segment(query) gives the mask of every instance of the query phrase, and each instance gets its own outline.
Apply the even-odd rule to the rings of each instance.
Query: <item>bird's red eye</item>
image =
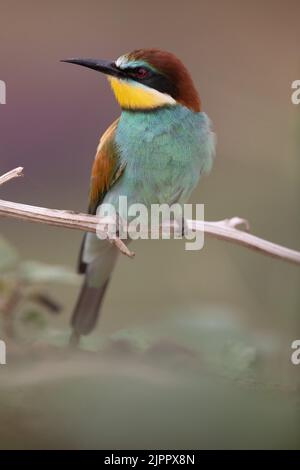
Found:
[[[135,74],[137,78],[142,79],[146,78],[148,75],[148,70],[142,67],[141,67],[136,70]]]

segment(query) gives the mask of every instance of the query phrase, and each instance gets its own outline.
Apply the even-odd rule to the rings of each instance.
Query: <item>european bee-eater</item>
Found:
[[[89,203],[89,213],[95,214],[100,204],[109,203],[117,208],[119,196],[126,196],[129,204],[142,203],[149,207],[153,204],[185,204],[202,174],[209,171],[212,165],[214,154],[214,135],[211,130],[209,118],[201,109],[201,102],[190,75],[186,68],[178,58],[171,53],[155,49],[140,49],[121,56],[115,61],[87,59],[69,59],[64,61],[99,71],[107,76],[117,100],[122,110],[120,117],[109,127],[100,140],[92,169]],[[85,274],[85,280],[72,317],[73,341],[77,342],[81,336],[90,333],[95,326],[103,299],[117,256],[117,249],[106,241],[98,239],[96,235],[89,233],[84,236],[80,253],[79,272]]]

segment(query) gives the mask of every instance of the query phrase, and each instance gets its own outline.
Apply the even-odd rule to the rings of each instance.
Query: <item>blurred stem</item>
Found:
[[[30,300],[38,304],[47,309],[48,312],[56,314],[60,313],[62,309],[62,306],[47,294],[39,292],[34,292],[29,295],[28,296],[28,300]]]

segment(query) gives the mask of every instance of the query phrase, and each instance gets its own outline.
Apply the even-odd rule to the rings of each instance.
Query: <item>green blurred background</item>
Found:
[[[300,367],[290,365],[291,341],[299,339],[300,275],[297,267],[224,242],[207,239],[201,252],[186,252],[181,242],[151,241],[135,242],[136,260],[120,259],[114,274],[97,331],[86,343],[88,349],[101,349],[100,353],[84,353],[71,356],[62,349],[39,354],[37,349],[14,349],[7,366],[0,367],[1,413],[7,427],[1,426],[1,445],[8,447],[70,447],[74,448],[197,447],[297,447],[299,440],[299,397]],[[191,72],[202,99],[203,108],[212,119],[218,140],[216,161],[211,175],[200,182],[191,201],[205,203],[206,220],[215,220],[237,215],[249,219],[254,234],[299,250],[299,188],[300,108],[291,103],[291,82],[300,78],[299,23],[300,5],[298,1],[201,0],[150,2],[132,0],[120,1],[0,1],[0,78],[7,83],[7,104],[0,107],[0,173],[21,165],[25,167],[25,178],[10,183],[1,189],[1,198],[42,206],[79,210],[86,210],[90,169],[99,137],[120,112],[104,76],[60,63],[60,59],[71,57],[116,58],[123,53],[139,47],[156,47],[172,51],[182,59]],[[22,258],[75,268],[82,233],[1,219],[1,234],[17,248]],[[43,334],[49,340],[49,331],[66,334],[71,309],[79,287],[55,284],[45,287],[65,306],[63,315],[48,318]]]

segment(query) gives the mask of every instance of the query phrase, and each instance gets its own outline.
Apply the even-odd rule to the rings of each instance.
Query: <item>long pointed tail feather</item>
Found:
[[[100,313],[100,308],[103,301],[106,290],[109,282],[109,277],[101,287],[89,287],[86,278],[81,290],[79,297],[72,316],[71,323],[72,327],[74,331],[77,335],[86,335],[90,333],[95,327]]]
[[[87,255],[81,257],[81,266],[84,266],[85,278],[80,293],[71,318],[71,324],[73,331],[70,342],[74,346],[78,344],[81,336],[89,334],[95,328],[100,312],[110,278],[117,258],[118,252],[115,247],[109,245],[106,241],[102,242],[95,237],[86,236],[84,240],[85,247],[83,246],[82,254],[87,247],[89,251],[86,251]]]

